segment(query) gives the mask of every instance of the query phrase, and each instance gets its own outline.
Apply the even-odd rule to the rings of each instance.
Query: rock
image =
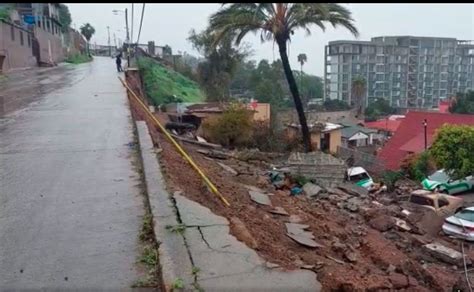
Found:
[[[384,232],[392,228],[395,224],[394,220],[390,217],[386,215],[382,214],[375,217],[368,222],[371,227],[381,232]]]
[[[408,276],[408,282],[409,286],[418,286],[418,283],[416,279],[411,276]]]
[[[454,265],[462,266],[463,264],[463,254],[455,250],[435,242],[436,243],[427,244],[422,246],[423,249],[432,256],[444,262]],[[466,261],[469,266],[471,263],[470,259],[468,258],[467,257]]]
[[[396,268],[394,265],[390,264],[389,264],[386,270],[386,272],[390,274],[394,272],[395,272]]]
[[[220,162],[217,162],[218,165],[226,171],[231,174],[235,176],[238,175],[238,172],[229,166],[226,165]]]
[[[253,191],[249,191],[249,194],[252,200],[257,203],[263,205],[272,206],[272,204],[268,196],[268,195],[259,192]]]
[[[336,239],[336,240],[332,242],[331,247],[334,251],[338,252],[342,252],[347,249],[347,246],[339,241],[339,239]]]
[[[304,230],[310,227],[309,226],[309,225],[298,224],[292,223],[285,223],[286,229],[287,229],[287,233],[297,235],[304,236],[308,238],[314,239],[314,235],[310,232]]]
[[[400,289],[405,288],[409,286],[409,282],[408,281],[407,276],[398,273],[394,273],[389,276],[389,280],[392,284],[394,289]]]
[[[368,190],[355,184],[349,183],[343,183],[338,185],[338,188],[343,191],[351,195],[360,197],[365,198],[368,196]]]
[[[344,256],[348,261],[353,263],[356,262],[357,262],[357,254],[355,252],[347,251],[344,254]]]
[[[317,185],[316,185],[312,183],[307,183],[303,186],[303,190],[307,196],[311,198],[317,196],[322,190],[322,188]]]
[[[251,234],[244,224],[240,219],[236,217],[231,217],[230,220],[231,225],[233,228],[234,234],[238,240],[239,240],[247,244],[250,248],[254,249],[258,248],[258,244],[254,237]]]
[[[345,202],[343,205],[344,208],[352,212],[357,212],[359,209],[359,205],[349,202]]]
[[[290,221],[288,222],[294,223],[298,223],[302,222],[302,219],[297,215],[291,215],[288,220]]]
[[[406,221],[396,218],[394,218],[395,222],[395,224],[400,230],[405,231],[407,232],[411,230],[410,226],[408,225]]]
[[[271,213],[279,215],[287,216],[289,215],[287,211],[284,208],[280,207],[275,207],[274,209],[269,211]]]
[[[329,193],[325,192],[321,192],[320,194],[319,192],[318,198],[321,199],[328,199],[329,195]]]
[[[270,269],[278,268],[281,266],[279,265],[274,263],[268,262],[267,263],[266,261],[265,266]]]
[[[312,239],[305,236],[292,234],[287,233],[287,235],[295,241],[305,246],[311,247],[314,248],[319,247],[323,247],[322,245],[316,242]]]

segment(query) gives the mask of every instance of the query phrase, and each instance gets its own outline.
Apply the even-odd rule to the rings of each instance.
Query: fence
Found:
[[[346,161],[349,165],[356,166],[360,166],[364,168],[369,172],[374,174],[379,175],[385,171],[385,163],[376,156],[372,154],[360,151],[356,149],[339,146],[337,152],[338,156],[342,159]]]

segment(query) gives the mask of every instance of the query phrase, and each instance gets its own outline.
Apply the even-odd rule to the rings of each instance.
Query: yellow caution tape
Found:
[[[119,79],[126,88],[138,102],[142,106],[145,111],[152,119],[158,126],[165,135],[177,149],[182,155],[189,163],[198,173],[206,183],[214,194],[218,196],[222,200],[224,204],[229,208],[230,204],[227,200],[218,190],[215,186],[208,178],[192,159],[176,141],[161,124],[158,120],[152,113],[149,109],[142,101],[129,87],[125,81],[118,77]]]

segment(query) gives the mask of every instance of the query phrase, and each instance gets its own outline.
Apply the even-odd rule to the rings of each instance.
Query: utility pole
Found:
[[[130,65],[130,50],[129,46],[130,40],[129,36],[128,21],[128,10],[129,9],[125,8],[126,27],[126,34],[127,52],[127,63],[129,67]]]
[[[113,34],[114,38],[114,43],[116,50],[117,48],[117,43],[116,34],[115,33]]]
[[[423,123],[424,129],[424,148],[426,151],[427,147],[427,119],[424,119]]]
[[[109,56],[112,56],[111,51],[110,36],[110,28],[111,27],[107,26],[108,34],[108,42]]]

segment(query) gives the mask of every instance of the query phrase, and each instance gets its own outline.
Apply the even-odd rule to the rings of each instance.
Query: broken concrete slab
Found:
[[[201,226],[224,225],[228,225],[229,223],[227,219],[223,217],[215,215],[207,208],[204,207],[198,203],[188,199],[185,197],[176,193],[173,196],[175,200],[177,208],[178,208],[182,223],[187,226]]]
[[[317,196],[322,190],[322,188],[317,185],[314,184],[309,182],[310,183],[306,183],[303,187],[303,190],[307,196],[311,198]]]
[[[459,266],[463,266],[463,257],[462,253],[436,242],[428,244],[422,246],[425,251],[435,258],[450,264]],[[470,265],[471,263],[470,259],[466,258],[467,265]]]
[[[249,194],[252,200],[253,201],[259,204],[263,205],[272,206],[271,200],[270,199],[268,195],[259,192],[253,191],[249,191]]]
[[[323,246],[315,241],[311,238],[307,236],[303,235],[307,233],[301,234],[297,234],[299,235],[287,233],[287,235],[295,241],[302,245],[314,248],[319,247],[323,247]]]
[[[220,162],[216,162],[219,166],[229,173],[235,176],[238,175],[238,172],[231,167],[226,165],[227,164],[224,164]]]
[[[283,208],[278,206],[279,207],[276,207],[272,210],[268,211],[271,213],[279,215],[287,216],[289,215],[287,211]]]
[[[368,196],[368,190],[355,184],[349,183],[342,183],[338,185],[338,188],[345,192],[350,194],[354,196],[358,196],[364,198]]]
[[[395,218],[394,217],[395,223],[395,224],[400,230],[408,232],[412,229],[411,228],[406,221],[401,219]]]

